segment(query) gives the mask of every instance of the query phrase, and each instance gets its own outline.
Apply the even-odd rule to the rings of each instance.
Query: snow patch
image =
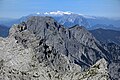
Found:
[[[38,12],[35,14],[39,15],[41,13]]]
[[[43,14],[48,15],[62,15],[66,14],[69,15],[73,13],[69,11],[65,12],[61,11],[58,11],[54,12],[46,12]]]

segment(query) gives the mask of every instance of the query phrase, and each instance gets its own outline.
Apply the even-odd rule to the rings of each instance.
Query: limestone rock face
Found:
[[[82,27],[78,26],[77,25],[70,28],[66,28],[56,22],[53,18],[49,17],[41,17],[37,16],[39,17],[32,17],[25,23],[28,28],[28,30],[34,34],[35,34],[35,38],[36,36],[39,40],[43,40],[47,46],[50,46],[50,48],[55,48],[55,50],[59,53],[61,53],[69,57],[71,62],[75,62],[76,63],[82,67],[85,68],[85,67],[89,67],[95,63],[95,62],[103,57],[107,60],[110,61],[111,59],[111,54],[108,53],[101,45],[88,31]]]
[[[0,38],[0,80],[108,80],[109,76],[107,72],[107,64],[106,60],[109,61],[109,59],[107,55],[103,52],[105,50],[100,48],[101,44],[86,30],[83,27],[75,26],[71,28],[65,28],[59,24],[53,19],[50,17],[32,17],[26,22],[24,22],[18,25],[14,25],[10,30],[9,35],[9,37],[5,38]],[[90,67],[90,69],[85,70],[85,69]]]

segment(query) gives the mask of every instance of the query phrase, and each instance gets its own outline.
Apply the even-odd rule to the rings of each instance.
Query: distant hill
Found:
[[[18,22],[19,19],[7,18],[0,18],[0,25],[4,25],[5,26],[10,27],[14,24],[18,23],[19,21]]]
[[[87,20],[92,27],[94,27],[99,24],[100,25],[104,25],[105,27],[106,29],[106,26],[109,30],[111,27],[115,27],[119,28],[118,27],[120,28],[120,19],[111,19],[104,17],[94,17],[93,15],[93,18],[87,18],[86,16]],[[99,28],[103,28],[103,26],[100,27],[99,25]],[[112,25],[113,26],[111,26],[111,25]],[[110,26],[110,27],[109,28],[109,26]],[[97,29],[98,29],[98,28],[97,27]]]
[[[100,28],[99,29],[91,30],[90,31],[94,36],[95,38],[102,42],[107,43],[112,42],[116,43],[120,45],[120,31],[112,30],[108,29],[104,29]]]
[[[89,30],[100,29],[98,28],[107,29],[120,31],[120,27],[116,27],[113,25],[100,24],[97,24],[87,29]]]
[[[3,25],[0,25],[0,37],[7,37],[9,32],[9,28]]]

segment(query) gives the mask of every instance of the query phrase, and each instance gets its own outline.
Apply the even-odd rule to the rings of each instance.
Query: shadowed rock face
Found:
[[[23,79],[28,80],[35,80],[39,79],[46,80],[80,80],[87,80],[85,79],[94,80],[99,80],[108,79],[107,66],[107,61],[106,63],[105,58],[108,62],[110,62],[111,56],[107,50],[103,48],[102,47],[102,46],[87,30],[82,27],[76,25],[76,26],[70,28],[66,28],[57,23],[53,18],[49,17],[37,17],[35,16],[30,18],[27,22],[24,22],[18,25],[14,25],[10,30],[9,37],[5,39],[1,38],[0,41],[0,70],[1,71],[0,78],[3,80],[11,80],[9,79],[15,80],[19,80]],[[84,69],[89,68],[90,66],[91,68],[82,72]],[[98,61],[97,63],[95,62]]]
[[[110,59],[110,54],[105,50],[104,49],[100,44],[87,30],[82,27],[78,26],[77,25],[70,28],[66,28],[57,23],[53,18],[49,17],[32,17],[25,23],[28,28],[27,30],[34,34],[39,40],[43,40],[43,41],[46,45],[56,49],[55,50],[59,53],[61,53],[69,57],[70,58],[70,62],[75,62],[75,63],[84,67],[86,66],[88,67],[94,63],[98,60],[103,57],[107,60],[109,61]]]
[[[119,45],[120,45],[120,31],[113,30],[107,29],[96,29],[94,30],[90,30],[90,32],[94,35],[96,39],[104,43],[115,43]]]
[[[112,80],[116,80],[120,79],[120,75],[119,72],[120,74],[119,68],[120,70],[120,46],[116,44],[112,43],[108,43],[106,46],[109,52],[111,53],[112,57],[112,61],[109,65],[109,72]]]

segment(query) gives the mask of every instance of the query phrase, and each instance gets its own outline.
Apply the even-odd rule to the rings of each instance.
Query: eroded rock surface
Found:
[[[87,30],[82,27],[78,26],[76,26],[69,28],[65,28],[59,24],[53,19],[50,17],[32,17],[26,22],[24,22],[18,25],[14,25],[10,30],[9,37],[5,38],[0,38],[0,80],[108,80],[109,76],[107,70],[107,64],[106,60],[110,62],[109,52],[106,56],[105,50],[101,45]]]

